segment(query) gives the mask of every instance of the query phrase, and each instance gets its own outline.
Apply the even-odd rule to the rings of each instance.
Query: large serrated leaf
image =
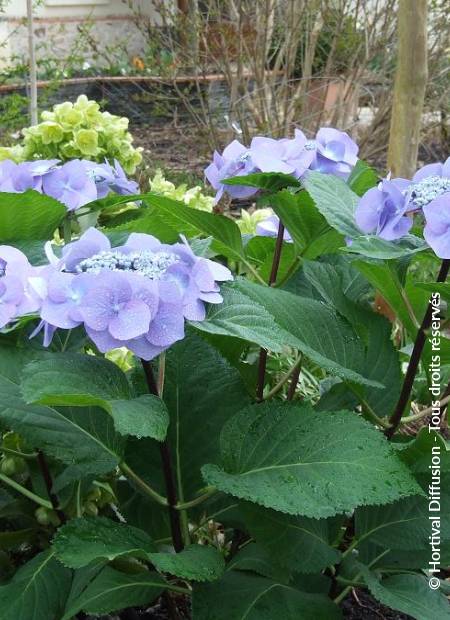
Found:
[[[258,344],[273,351],[280,352],[289,338],[277,324],[274,317],[265,309],[242,292],[230,287],[223,286],[222,291],[224,302],[219,305],[210,305],[205,320],[200,322],[192,322],[193,326],[202,331],[213,334],[232,336]]]
[[[303,182],[306,189],[313,200],[318,210],[324,217],[330,226],[347,237],[353,238],[361,235],[361,232],[356,225],[354,215],[359,198],[342,179],[335,176],[313,171],[309,171]]]
[[[229,185],[247,186],[256,187],[267,191],[273,193],[288,187],[297,188],[301,187],[300,181],[296,178],[294,176],[279,172],[267,172],[263,173],[255,173],[223,179],[222,183]]]
[[[53,549],[57,557],[65,566],[75,569],[86,567],[95,561],[104,560],[110,561],[123,556],[130,556],[150,561],[160,572],[166,572],[184,579],[203,581],[209,581],[219,578],[225,568],[224,558],[215,548],[196,545],[191,545],[178,554],[156,552],[156,547],[151,538],[144,531],[129,525],[118,523],[104,517],[85,517],[71,520],[59,529],[53,541]]]
[[[441,472],[450,472],[450,447],[448,443],[439,432],[429,430],[428,427],[423,427],[413,439],[406,443],[396,445],[400,459],[407,464],[410,469],[416,474],[430,474],[431,455],[434,451],[439,454]]]
[[[420,575],[402,574],[394,575],[381,580],[365,566],[362,573],[372,595],[384,605],[413,617],[417,620],[450,620],[450,608],[447,598],[438,591],[431,589],[426,578]]]
[[[294,572],[307,573],[319,572],[328,566],[337,563],[341,555],[339,551],[330,546],[336,536],[336,519],[312,519],[288,515],[249,503],[243,503],[240,508],[243,513],[246,523],[252,536],[267,552],[274,561]]]
[[[213,581],[219,578],[225,570],[225,563],[223,555],[216,548],[197,545],[190,545],[179,553],[154,553],[150,554],[150,559],[152,563],[159,571],[173,575],[184,579],[198,581]]]
[[[51,355],[44,360],[33,361],[25,367],[21,387],[24,398],[29,403],[36,403],[54,406],[99,406],[112,416],[116,430],[122,435],[133,435],[139,437],[149,437],[162,441],[165,437],[169,421],[168,412],[162,400],[153,395],[144,395],[134,398],[125,374],[113,363],[105,359],[88,355],[69,353]]]
[[[421,239],[412,235],[408,235],[397,241],[388,241],[374,235],[362,235],[354,238],[351,243],[344,249],[350,253],[357,254],[374,259],[382,259],[389,260],[407,257],[422,251],[428,249],[428,245]]]
[[[330,227],[323,216],[319,213],[308,193],[304,191],[294,194],[288,191],[282,191],[272,196],[270,204],[285,226],[294,240],[304,252],[312,242],[328,232]],[[340,237],[338,247],[342,245]]]
[[[227,564],[227,571],[233,570],[248,571],[284,583],[290,582],[291,571],[276,561],[280,558],[275,559],[264,547],[257,543],[252,542],[242,547],[235,556],[230,559]]]
[[[53,541],[53,548],[57,558],[66,566],[73,569],[85,567],[95,560],[104,559],[110,561],[121,556],[128,555],[148,559],[150,553],[157,550],[151,538],[144,532],[137,528],[113,521],[104,517],[85,517],[71,520],[59,529]]]
[[[30,561],[19,568],[12,580],[8,584],[0,586],[0,615],[3,620],[30,620],[31,616],[35,620],[60,620],[70,588],[72,576],[70,571],[58,563],[51,551],[45,551],[37,555]]]
[[[338,620],[342,617],[339,609],[330,599],[322,595],[305,593],[288,585],[241,571],[228,571],[222,579],[211,584],[200,585],[194,586],[193,597],[193,617],[197,620],[278,620],[282,619],[321,620]]]
[[[29,405],[24,402],[19,387],[20,376],[27,356],[19,350],[14,350],[3,346],[0,350],[0,422],[5,426],[21,434],[31,446],[41,449],[48,455],[68,465],[64,473],[66,481],[70,478],[78,479],[84,475],[106,473],[115,468],[122,456],[123,440],[114,433],[112,418],[101,409],[93,408],[76,408],[66,407],[58,409],[40,405]]]
[[[239,259],[244,257],[244,251],[241,234],[239,228],[235,222],[227,217],[193,209],[180,202],[155,194],[147,194],[146,198],[148,203],[155,208],[158,215],[168,224],[179,232],[184,232],[188,233],[194,231],[200,232],[214,239],[216,249],[233,259]]]
[[[5,243],[17,240],[42,239],[52,238],[55,230],[63,219],[67,212],[66,207],[61,203],[51,197],[32,190],[21,193],[12,193],[0,192],[0,243]]]
[[[224,306],[228,304],[227,299],[228,291],[237,291],[249,298],[255,309],[260,306],[270,315],[278,328],[278,333],[274,332],[280,345],[288,345],[299,349],[308,357],[330,373],[358,383],[381,387],[381,383],[367,379],[360,373],[364,360],[364,350],[363,343],[351,326],[326,305],[313,299],[306,298],[281,290],[263,286],[241,279],[224,288]],[[201,330],[201,323],[197,326]]]
[[[219,431],[227,420],[244,406],[250,402],[250,398],[238,372],[213,348],[196,335],[192,334],[170,349],[166,356],[165,398],[172,422],[169,432],[170,442],[174,449],[182,475],[184,493],[190,495],[197,491],[202,485],[200,469],[203,464],[218,457],[219,451]]]
[[[430,518],[434,515],[429,509],[427,498],[421,496],[407,498],[386,506],[368,506],[357,508],[355,515],[355,523],[356,533],[359,543],[369,541],[382,547],[388,547],[392,549],[407,550],[421,550],[427,546],[431,529]],[[439,515],[441,522],[441,540],[450,539],[450,498],[442,497]]]
[[[155,599],[166,589],[168,584],[157,572],[149,572],[134,574],[122,573],[107,566],[94,578],[78,597],[71,601],[71,605],[67,608],[62,620],[70,620],[81,610],[93,614],[105,614],[125,608],[151,603]]]
[[[286,403],[267,403],[248,407],[235,416],[225,425],[221,435],[222,466],[206,465],[202,469],[205,480],[224,492],[289,514],[323,518],[351,510],[360,505],[386,504],[405,496],[422,494],[420,487],[384,438],[378,431],[355,414],[348,412],[316,413],[308,405],[296,406]]]
[[[360,197],[364,195],[368,190],[377,185],[378,179],[377,172],[362,160],[358,160],[347,180],[347,183],[354,193],[355,192]]]

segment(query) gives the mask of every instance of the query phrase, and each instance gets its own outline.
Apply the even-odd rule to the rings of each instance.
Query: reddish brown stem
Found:
[[[400,395],[395,409],[390,419],[391,426],[385,431],[385,435],[390,439],[394,434],[400,424],[403,415],[409,400],[425,343],[426,341],[426,332],[431,326],[433,306],[430,298],[427,309],[417,334],[410,360],[405,377]],[[441,266],[436,282],[445,282],[450,268],[450,260],[443,259]]]
[[[171,459],[170,448],[167,440],[159,444],[159,446],[167,497],[172,540],[174,548],[177,553],[184,549],[180,518],[180,514],[176,507],[177,502],[176,481]],[[148,388],[150,393],[159,396],[157,385],[150,363],[144,360],[141,360],[147,383]]]
[[[276,282],[281,256],[283,240],[285,228],[280,219],[279,224],[275,248],[273,258],[271,271],[268,282],[269,286],[273,286]],[[257,385],[256,392],[256,398],[259,402],[263,400],[263,396],[267,361],[267,349],[261,348],[259,357]]]

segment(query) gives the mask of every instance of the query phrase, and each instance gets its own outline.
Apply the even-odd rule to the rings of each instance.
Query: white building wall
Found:
[[[80,47],[81,39],[79,29],[80,25],[92,24],[89,33],[101,52],[107,48],[116,48],[125,47],[128,58],[142,53],[145,47],[144,37],[135,23],[135,13],[124,0],[39,0],[34,7],[34,27],[37,58],[42,59],[54,57],[65,58],[71,55],[75,56]],[[0,67],[9,64],[14,57],[26,61],[27,55],[26,0],[6,0],[6,4],[0,14]],[[135,0],[134,6],[157,23],[158,17],[150,0]],[[88,63],[95,53],[87,51],[84,46],[82,55]],[[108,64],[105,58],[100,64]]]

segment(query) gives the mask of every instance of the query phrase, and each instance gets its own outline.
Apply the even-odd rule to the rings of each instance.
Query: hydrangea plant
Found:
[[[366,588],[380,603],[417,620],[445,620],[449,615],[444,567],[449,563],[448,445],[442,430],[449,396],[450,348],[445,328],[450,298],[448,246],[448,162],[421,169],[412,180],[381,179],[358,156],[357,146],[346,133],[325,127],[310,141],[299,130],[288,139],[255,138],[248,148],[236,141],[215,157],[206,175],[218,194],[251,198],[258,208],[239,225],[232,217],[195,209],[156,190],[139,196],[140,207],[107,219],[104,214],[126,202],[128,196],[108,195],[111,177],[118,188],[127,183],[116,167],[104,175],[93,165],[97,198],[93,201],[71,169],[63,173],[47,160],[19,168],[10,163],[2,168],[0,200],[0,441],[1,615],[5,620],[37,618],[60,620],[113,613],[129,619],[141,609],[164,606],[173,617],[213,620],[342,619],[342,602],[353,588]],[[97,226],[57,244],[54,232],[79,210],[68,213],[66,192],[74,202],[77,192],[84,197],[83,213],[101,213]],[[376,311],[380,293],[396,319],[392,323]],[[422,281],[423,265],[437,273],[437,282]],[[55,186],[52,197],[40,191]]]
[[[129,119],[101,111],[98,103],[89,99],[84,95],[80,95],[74,103],[68,101],[54,106],[52,110],[41,112],[41,123],[21,130],[24,136],[22,144],[0,149],[0,158],[13,160],[17,162],[38,159],[57,159],[63,161],[75,159],[87,159],[99,162],[117,160],[127,174],[133,174],[142,160],[141,149],[133,147],[133,139],[128,130]]]

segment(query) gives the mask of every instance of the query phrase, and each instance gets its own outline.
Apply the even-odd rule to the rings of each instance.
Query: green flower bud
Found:
[[[97,505],[93,502],[87,502],[84,506],[84,514],[88,515],[89,516],[97,516],[98,514],[98,509]]]
[[[0,467],[1,472],[6,476],[10,476],[14,475],[18,473],[16,459],[15,457],[4,457],[1,462]]]

